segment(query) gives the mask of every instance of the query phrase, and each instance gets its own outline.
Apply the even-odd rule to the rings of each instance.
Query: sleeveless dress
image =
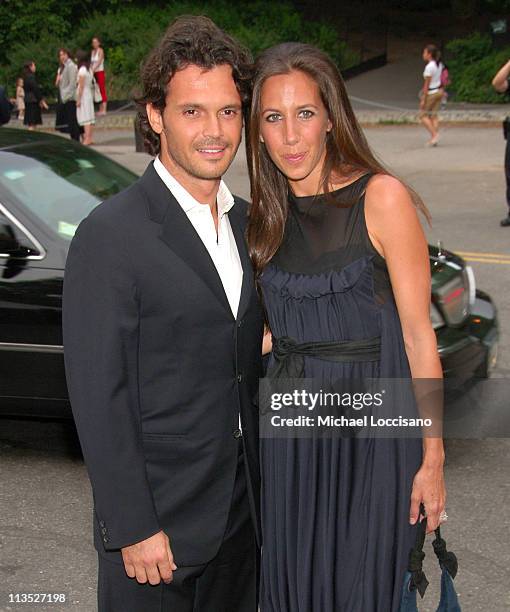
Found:
[[[84,82],[80,105],[76,110],[78,124],[82,126],[96,123],[95,122],[95,117],[92,82],[93,77],[91,71],[84,66],[80,66],[77,77],[84,77]]]
[[[415,542],[417,525],[409,525],[410,497],[413,479],[422,463],[422,440],[418,438],[370,438],[340,437],[321,439],[292,437],[276,438],[261,438],[262,510],[261,612],[398,612],[409,553]],[[380,351],[377,361],[329,361],[309,355],[303,356],[305,377],[319,380],[411,377],[399,318],[384,258],[378,254],[370,241],[365,223],[364,194],[370,174],[365,174],[352,183],[329,194],[312,197],[289,197],[289,211],[282,245],[260,277],[260,286],[273,338],[289,337],[298,343],[352,341],[380,336]],[[268,372],[275,365],[273,353],[269,358]]]

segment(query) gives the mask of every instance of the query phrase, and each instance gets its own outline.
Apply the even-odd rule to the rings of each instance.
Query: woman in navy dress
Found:
[[[434,333],[429,319],[430,275],[427,245],[416,210],[428,213],[418,195],[390,173],[375,159],[354,116],[341,76],[328,56],[311,46],[287,42],[263,53],[257,63],[248,133],[248,152],[252,191],[248,241],[266,311],[273,344],[267,376],[283,371],[324,383],[372,378],[442,379],[442,372]],[[443,474],[444,453],[442,437],[300,437],[291,435],[261,438],[263,545],[261,575],[261,612],[398,612],[404,575],[415,539],[421,501],[425,507],[428,534],[438,526],[446,498]]]

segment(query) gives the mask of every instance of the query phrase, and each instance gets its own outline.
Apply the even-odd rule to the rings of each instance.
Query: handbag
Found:
[[[102,101],[102,95],[98,84],[94,76],[92,76],[92,77],[93,98],[95,103],[101,103]]]
[[[426,517],[419,523],[415,546],[410,550],[408,569],[405,574],[400,603],[399,612],[418,612],[417,603],[417,591],[422,598],[429,583],[422,569],[422,565],[425,555],[423,548],[426,532]],[[435,538],[432,544],[441,569],[441,592],[440,601],[436,612],[461,612],[460,606],[453,582],[458,570],[458,563],[455,553],[447,551],[445,540],[441,538],[439,525],[435,531]],[[422,503],[420,507],[421,514],[425,516],[425,509]]]

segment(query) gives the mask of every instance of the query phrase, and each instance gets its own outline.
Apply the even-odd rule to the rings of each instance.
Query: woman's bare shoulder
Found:
[[[403,212],[408,208],[415,210],[411,195],[405,184],[398,178],[389,174],[378,173],[371,177],[367,184],[365,197],[367,206],[375,213],[391,210],[395,212]]]

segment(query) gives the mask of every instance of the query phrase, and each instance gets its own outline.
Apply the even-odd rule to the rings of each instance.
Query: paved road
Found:
[[[0,426],[0,610],[57,610],[61,607],[7,606],[6,592],[67,592],[72,602],[70,609],[87,612],[95,610],[95,583],[96,559],[91,542],[91,496],[86,474],[72,430],[64,424],[3,421]],[[426,231],[431,241],[442,239],[448,248],[471,253],[479,286],[489,291],[497,301],[502,323],[502,349],[496,375],[510,378],[510,341],[508,327],[510,316],[510,229],[499,228],[498,222],[504,213],[504,183],[502,171],[503,142],[498,128],[457,127],[445,130],[443,140],[437,150],[423,147],[425,135],[419,128],[411,126],[367,128],[368,140],[382,159],[420,192],[432,212],[435,225]],[[503,612],[510,609],[507,580],[510,573],[510,554],[508,549],[509,513],[505,511],[509,501],[510,439],[486,440],[448,440],[446,470],[449,522],[442,532],[459,557],[460,570],[455,583],[465,612]],[[149,160],[148,156],[133,153],[130,133],[109,130],[97,133],[98,149],[141,173]],[[249,196],[244,158],[241,153],[229,173],[228,181],[234,191],[245,197]],[[431,583],[438,578],[429,541],[427,567]],[[435,610],[432,600],[436,585],[432,583],[426,597],[430,602],[419,609],[428,612]]]

